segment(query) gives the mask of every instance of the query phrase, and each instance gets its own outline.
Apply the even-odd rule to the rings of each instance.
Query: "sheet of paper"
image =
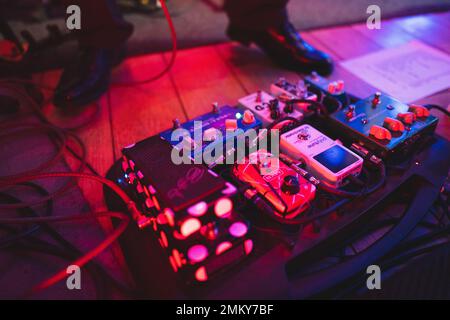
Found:
[[[409,103],[433,94],[450,87],[450,56],[436,49],[430,47],[418,41],[412,41],[404,45],[392,48],[385,49],[369,54],[345,61],[341,63],[344,68],[381,91],[390,95],[403,102]]]

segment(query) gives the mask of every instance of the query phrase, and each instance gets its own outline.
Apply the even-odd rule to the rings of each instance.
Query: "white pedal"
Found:
[[[356,154],[340,144],[338,141],[333,140],[310,125],[305,124],[281,135],[280,140],[280,147],[281,151],[296,159],[303,159],[309,171],[325,182],[334,187],[338,187],[344,184],[344,179],[350,175],[358,176],[362,169],[363,159]]]
[[[268,93],[264,91],[259,91],[249,95],[242,98],[238,100],[239,104],[245,108],[253,112],[262,122],[264,127],[266,127],[275,121],[283,118],[289,116],[301,120],[303,117],[303,113],[293,107],[293,110],[288,110],[284,102],[278,100]],[[270,104],[272,100],[277,100],[278,106],[277,111],[271,110]]]

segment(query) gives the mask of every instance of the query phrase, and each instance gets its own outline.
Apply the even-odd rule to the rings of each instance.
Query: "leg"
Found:
[[[81,30],[74,31],[80,44],[80,54],[78,58],[65,68],[58,85],[53,101],[55,106],[64,108],[77,107],[89,104],[96,100],[108,89],[111,70],[114,66],[121,62],[124,56],[124,44],[133,31],[133,26],[123,19],[114,0],[62,0],[65,5],[75,4],[79,6],[81,11]]]
[[[261,30],[274,26],[280,26],[288,19],[286,7],[288,0],[226,0],[225,2],[224,9],[227,14],[231,25],[233,25],[242,29]]]
[[[332,72],[333,66],[331,59],[328,55],[314,48],[301,38],[299,34],[289,21],[286,7],[288,0],[226,0],[224,8],[230,20],[229,26],[227,30],[228,36],[232,39],[247,45],[253,42],[257,45],[275,62],[289,69],[306,73],[313,71],[317,71],[323,75],[327,75]]]

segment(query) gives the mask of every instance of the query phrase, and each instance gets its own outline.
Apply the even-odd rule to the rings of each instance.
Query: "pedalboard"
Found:
[[[284,102],[274,97],[268,93],[264,91],[259,91],[249,95],[242,98],[238,100],[239,105],[252,112],[262,121],[264,128],[272,124],[272,123],[285,117],[291,117],[300,120],[303,118],[303,113],[295,107],[295,105],[288,102]]]
[[[319,177],[332,186],[338,187],[344,184],[346,179],[349,175],[358,176],[361,171],[364,159],[313,127],[306,124],[285,133],[280,136],[280,149],[284,152],[295,159],[299,159],[303,160],[310,172]]]
[[[367,98],[359,101],[335,113],[330,116],[330,124],[349,141],[358,143],[372,152],[379,157],[386,159],[397,155],[404,156],[408,154],[424,138],[433,134],[438,123],[438,119],[430,114],[428,109],[422,106],[416,105],[409,105],[402,103],[390,96],[379,93],[375,93]]]
[[[117,182],[136,204],[138,210],[132,214],[135,221],[121,239],[125,255],[137,283],[157,298],[162,292],[171,297],[222,299],[233,298],[290,298],[313,297],[366,268],[368,263],[375,263],[402,239],[396,235],[408,234],[439,193],[444,176],[448,170],[449,154],[450,144],[440,137],[426,149],[417,151],[417,165],[395,166],[405,171],[393,174],[390,167],[385,165],[390,156],[416,150],[422,138],[432,136],[438,121],[424,106],[403,104],[391,97],[377,93],[368,98],[349,105],[343,82],[328,80],[314,73],[295,85],[281,78],[271,86],[271,94],[261,90],[240,99],[237,107],[213,105],[213,111],[182,124],[175,120],[173,128],[124,148],[123,157],[110,171],[108,178]],[[319,269],[323,276],[308,273],[309,267],[326,249],[335,253],[336,245],[352,231],[369,222],[374,212],[383,212],[384,205],[396,197],[399,188],[415,188],[414,204],[390,233],[398,240],[382,239],[383,245],[370,247],[366,256],[355,255],[328,272],[326,268]],[[274,151],[273,144],[256,150],[245,150],[243,157],[220,166],[211,166],[205,162],[175,163],[172,155],[187,143],[190,147],[189,156],[192,160],[219,144],[226,146],[251,129],[275,130],[289,120],[291,125],[284,126],[279,137],[280,154]],[[106,193],[109,209],[116,209],[111,193]],[[160,260],[159,247],[163,248],[168,258]],[[165,266],[169,274],[161,275],[157,272]],[[305,266],[305,273],[299,277],[298,270]],[[170,284],[179,278],[184,285]],[[225,155],[238,150],[226,148]],[[176,136],[177,128],[186,134]],[[155,236],[156,240],[147,236],[147,232]],[[318,113],[308,107],[313,104]],[[340,265],[351,265],[341,270]]]
[[[249,224],[235,211],[234,200],[237,190],[230,182],[226,182],[203,165],[191,164],[175,165],[171,159],[172,146],[157,135],[123,149],[122,167],[123,179],[130,188],[140,213],[133,217],[140,229],[150,229],[157,235],[160,245],[167,251],[173,271],[179,273],[186,283],[203,282],[250,254],[254,243],[248,236]]]

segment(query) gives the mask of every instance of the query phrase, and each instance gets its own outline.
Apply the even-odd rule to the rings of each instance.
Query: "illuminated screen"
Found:
[[[339,145],[336,145],[332,147],[313,157],[316,160],[324,166],[334,173],[338,172],[352,164],[358,161],[359,159]]]

